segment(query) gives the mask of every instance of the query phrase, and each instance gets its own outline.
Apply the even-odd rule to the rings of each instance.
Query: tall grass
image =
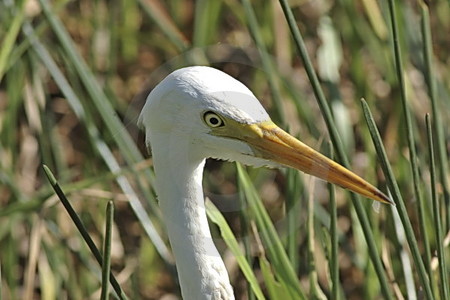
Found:
[[[365,1],[310,2],[229,0],[193,1],[57,1],[0,1],[0,299],[92,299],[105,298],[156,299],[169,295],[180,295],[175,267],[153,188],[154,175],[136,119],[149,90],[170,71],[186,65],[207,64],[223,70],[245,83],[256,94],[275,121],[308,144],[325,153],[330,139],[335,158],[393,197],[396,207],[378,206],[358,196],[326,185],[294,170],[253,169],[227,163],[208,162],[203,186],[210,200],[206,205],[216,242],[224,258],[238,299],[445,299],[449,298],[450,214],[448,149],[450,116],[448,56],[450,4],[446,1],[423,2]],[[45,164],[56,174],[48,182],[41,165]],[[61,205],[53,189],[63,201]]]

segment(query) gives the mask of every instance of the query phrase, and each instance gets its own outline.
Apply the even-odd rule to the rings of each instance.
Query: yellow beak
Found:
[[[383,203],[394,204],[389,198],[375,187],[354,173],[311,148],[287,133],[270,121],[246,125],[241,125],[240,135],[239,139],[241,139],[251,146],[255,153],[255,156],[276,162],[299,170],[327,181],[348,189],[354,192]]]

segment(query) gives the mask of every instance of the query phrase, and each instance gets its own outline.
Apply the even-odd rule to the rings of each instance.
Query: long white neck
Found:
[[[160,205],[165,221],[169,238],[175,257],[183,299],[187,300],[214,299],[234,299],[233,292],[224,264],[212,240],[206,216],[202,186],[202,178],[205,159],[200,157],[195,151],[189,152],[191,142],[186,136],[173,134],[165,135],[153,134],[151,138],[152,144],[159,146],[152,148],[156,178],[157,189]],[[177,145],[175,148],[170,145]]]

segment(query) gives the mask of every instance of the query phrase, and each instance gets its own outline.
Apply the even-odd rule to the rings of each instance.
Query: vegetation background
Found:
[[[245,83],[263,103],[275,121],[308,144],[330,156],[330,139],[337,159],[348,166],[387,193],[388,188],[397,206],[377,205],[292,170],[245,169],[232,163],[208,161],[204,182],[206,193],[222,214],[208,201],[208,212],[216,241],[224,258],[238,299],[449,299],[450,215],[449,195],[450,109],[450,1],[340,0],[303,1],[191,0],[98,0],[92,1],[2,0],[0,10],[0,299],[98,299],[107,295],[101,269],[46,177],[41,164],[53,171],[77,215],[100,250],[105,239],[106,205],[111,199],[115,205],[109,256],[112,272],[129,299],[173,299],[180,296],[173,261],[152,186],[151,158],[147,155],[142,135],[134,123],[149,91],[169,72],[184,66],[201,64],[215,66]]]

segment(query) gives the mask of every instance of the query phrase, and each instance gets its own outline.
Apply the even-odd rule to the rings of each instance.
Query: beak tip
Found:
[[[396,205],[394,201],[382,192],[380,191],[378,191],[376,195],[376,196],[380,201],[385,203],[388,204],[389,204],[395,207]]]
[[[394,203],[393,200],[388,198],[388,200],[387,204],[389,204],[393,206],[394,207],[396,207],[395,201]]]

